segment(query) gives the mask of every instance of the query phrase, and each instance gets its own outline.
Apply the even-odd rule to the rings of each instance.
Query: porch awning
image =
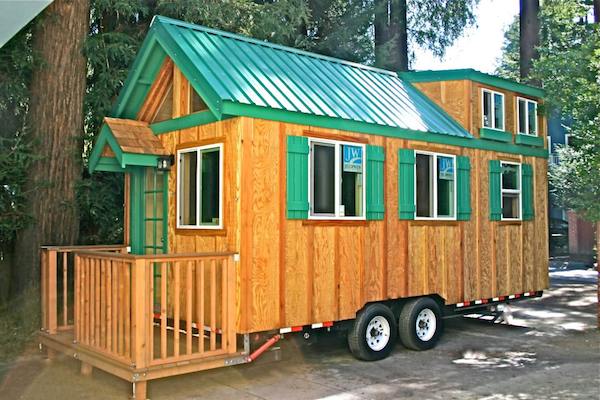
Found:
[[[163,147],[158,137],[154,135],[147,122],[105,117],[100,134],[92,150],[89,163],[89,169],[90,173],[97,171],[123,172],[129,166],[156,166],[158,157],[168,155],[168,151]]]

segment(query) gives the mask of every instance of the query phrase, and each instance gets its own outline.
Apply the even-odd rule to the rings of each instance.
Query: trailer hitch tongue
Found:
[[[247,362],[251,362],[255,360],[266,351],[281,339],[281,335],[280,334],[276,334],[271,338],[269,339],[262,345],[247,357]]]

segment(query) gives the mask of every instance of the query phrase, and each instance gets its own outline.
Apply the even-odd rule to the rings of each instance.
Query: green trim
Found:
[[[491,140],[508,143],[512,142],[513,135],[509,132],[493,129],[481,127],[479,131],[481,138]]]
[[[111,149],[115,154],[116,159],[121,166],[121,168],[124,168],[123,163],[123,153],[110,128],[107,124],[103,124],[98,137],[90,155],[88,166],[89,172],[92,173],[96,170],[99,161],[104,147],[108,144]]]
[[[288,219],[307,219],[309,211],[308,188],[309,177],[308,176],[308,161],[309,151],[308,138],[301,136],[287,136],[287,143],[286,170],[286,214]]]
[[[147,83],[154,81],[164,61],[166,54],[164,50],[158,43],[155,36],[157,31],[151,27],[136,57],[115,105],[111,111],[111,115],[126,118],[135,118],[149,91],[152,85]]]
[[[452,70],[430,71],[432,70],[421,71],[399,72],[400,77],[410,82],[428,82],[454,80],[470,80],[511,91],[538,98],[544,98],[545,92],[543,89],[492,75],[483,73],[473,69],[450,69]]]
[[[515,138],[515,142],[518,144],[529,146],[542,147],[544,146],[544,142],[542,137],[526,135],[522,134],[517,134]]]
[[[210,110],[207,110],[180,117],[151,124],[150,127],[156,135],[178,130],[204,125],[218,121],[218,120]],[[230,116],[224,116],[220,119],[225,120],[231,118]]]
[[[457,172],[457,220],[470,220],[472,210],[470,205],[471,197],[471,191],[470,178],[471,166],[469,157],[465,156],[457,156],[456,159],[457,164],[456,168]]]
[[[458,137],[440,133],[418,131],[380,125],[364,122],[348,120],[326,116],[311,115],[280,109],[262,107],[250,104],[237,103],[226,101],[223,104],[223,113],[232,116],[243,116],[303,125],[343,130],[368,134],[434,143],[515,154],[545,158],[549,157],[546,150],[485,140],[480,140],[470,137]]]
[[[158,158],[160,156],[148,154],[130,153],[123,153],[122,162],[122,167],[124,168],[128,166],[138,166],[155,167],[157,166]]]
[[[500,221],[502,216],[501,195],[501,173],[502,175],[501,162],[498,160],[489,160],[489,216],[490,220],[495,221]]]
[[[144,172],[144,168],[140,167],[135,167],[128,169],[130,176],[130,238],[131,254],[143,254],[144,252],[145,225],[144,220],[144,204],[145,198],[144,193],[144,183],[145,179]]]
[[[521,174],[522,196],[522,220],[533,220],[535,214],[534,211],[533,188],[533,169],[531,164],[521,164]]]
[[[398,149],[398,211],[399,219],[404,220],[414,220],[416,211],[415,198],[415,151],[412,149]]]
[[[109,172],[117,172],[124,173],[125,169],[121,167],[120,163],[118,162],[116,158],[112,157],[100,157],[98,161],[95,166],[94,171]]]
[[[384,198],[385,194],[384,182],[385,168],[384,164],[385,160],[385,148],[382,146],[366,145],[366,220],[384,220],[385,204]]]

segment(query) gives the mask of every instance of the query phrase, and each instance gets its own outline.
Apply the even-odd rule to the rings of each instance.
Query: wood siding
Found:
[[[283,123],[242,117],[159,135],[164,146],[173,155],[179,147],[210,140],[221,140],[224,144],[224,229],[217,234],[206,231],[183,232],[176,229],[176,166],[172,169],[169,179],[169,253],[231,251],[240,253],[237,275],[237,333],[252,332],[326,321],[351,319],[368,302],[431,294],[438,294],[449,304],[470,300],[545,289],[548,285],[547,262],[547,163],[545,159],[512,155]],[[341,135],[385,148],[385,220],[354,223],[290,220],[286,219],[286,139],[288,135]],[[399,148],[417,148],[468,156],[471,161],[471,205],[473,212],[470,221],[407,221],[398,219],[398,152]],[[515,160],[532,164],[534,172],[535,220],[510,224],[489,221],[488,161],[492,159]],[[448,112],[472,131],[480,117],[477,110],[470,107],[477,85],[462,81],[429,94],[436,101],[463,93],[456,107],[448,107]],[[175,66],[174,71],[174,117],[185,115],[190,86]]]

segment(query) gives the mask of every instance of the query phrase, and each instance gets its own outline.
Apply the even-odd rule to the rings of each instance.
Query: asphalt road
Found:
[[[501,325],[468,318],[457,318],[446,321],[445,333],[436,349],[424,352],[409,351],[398,345],[390,357],[377,363],[356,361],[349,353],[344,339],[334,334],[317,334],[309,344],[301,338],[286,338],[282,343],[283,360],[226,368],[150,382],[148,395],[153,399],[311,399],[344,400],[367,399],[484,399],[492,400],[565,399],[600,399],[600,332],[596,327],[596,285],[593,273],[582,279],[563,279],[557,275],[543,298],[515,303],[512,307],[512,325]],[[130,385],[96,369],[91,379],[78,375],[78,362],[64,357],[50,363],[32,350],[16,363],[0,388],[0,398],[21,399],[123,399],[130,390]]]

